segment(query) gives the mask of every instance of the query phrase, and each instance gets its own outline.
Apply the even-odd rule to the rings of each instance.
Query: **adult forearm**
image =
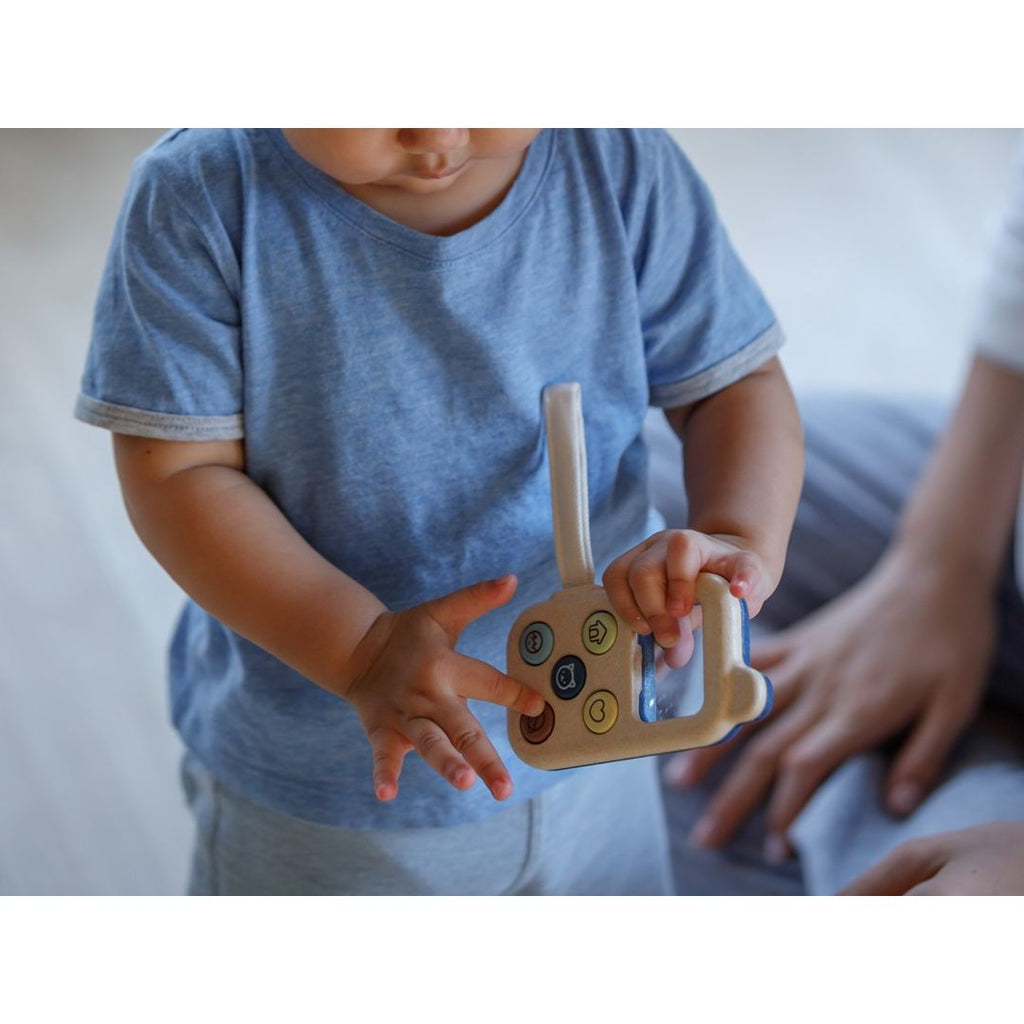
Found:
[[[137,533],[156,559],[195,601],[222,622],[323,687],[342,694],[347,687],[346,665],[354,647],[385,608],[373,595],[322,557],[299,535],[267,495],[239,470],[221,465],[195,465],[163,478],[125,489],[126,506]]]
[[[1021,488],[1021,468],[1024,461],[1024,376],[978,356],[973,363],[953,417],[902,514],[897,543],[902,551],[914,558],[926,559],[932,567],[947,567],[952,577],[967,573],[989,585],[995,583],[1008,545]]]
[[[690,512],[689,527],[704,533],[737,536],[762,557],[775,585],[781,574],[801,486],[804,462],[802,428],[792,392],[777,360],[773,359],[755,372],[700,402],[673,423],[684,443],[684,474]]]

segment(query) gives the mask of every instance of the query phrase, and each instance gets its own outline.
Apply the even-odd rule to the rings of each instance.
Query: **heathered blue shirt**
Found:
[[[479,223],[450,237],[429,236],[398,224],[357,200],[295,153],[279,130],[190,130],[168,134],[137,160],[116,228],[96,306],[94,330],[75,415],[111,431],[176,440],[245,439],[246,471],[317,551],[395,610],[513,571],[521,581],[515,600],[467,627],[457,649],[504,669],[506,633],[521,610],[558,590],[540,394],[553,382],[580,381],[586,434],[592,542],[597,570],[662,526],[648,504],[642,424],[649,405],[673,407],[710,395],[768,360],[782,342],[773,314],[727,240],[705,187],[668,134],[647,130],[544,130],[530,146],[520,173],[501,205]],[[458,793],[413,753],[406,758],[397,801],[381,805],[373,794],[369,744],[353,710],[188,601],[175,630],[170,655],[172,718],[185,743],[223,783],[251,799],[319,823],[356,828],[439,826],[478,820],[500,807],[482,784]],[[565,778],[522,765],[507,745],[504,708],[474,701],[471,705],[511,772],[518,801]]]

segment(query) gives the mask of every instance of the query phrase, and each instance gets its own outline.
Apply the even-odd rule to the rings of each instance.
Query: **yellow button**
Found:
[[[598,655],[606,653],[615,643],[617,636],[617,625],[615,617],[607,611],[598,611],[590,615],[584,623],[582,630],[582,642],[589,652]]]
[[[583,719],[587,729],[596,734],[602,734],[608,732],[614,725],[617,720],[618,706],[617,699],[611,691],[601,690],[593,693],[587,700],[583,709]]]

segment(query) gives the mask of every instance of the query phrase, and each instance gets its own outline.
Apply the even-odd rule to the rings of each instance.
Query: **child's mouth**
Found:
[[[437,180],[450,177],[458,173],[465,167],[467,162],[464,162],[459,164],[438,169],[420,171],[414,172],[414,176],[420,178],[427,180]]]

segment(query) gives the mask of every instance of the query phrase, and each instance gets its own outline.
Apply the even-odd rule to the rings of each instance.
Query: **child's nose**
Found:
[[[432,153],[443,153],[464,147],[469,142],[469,129],[463,128],[405,128],[400,130],[400,141],[404,148],[411,153],[423,154]]]

